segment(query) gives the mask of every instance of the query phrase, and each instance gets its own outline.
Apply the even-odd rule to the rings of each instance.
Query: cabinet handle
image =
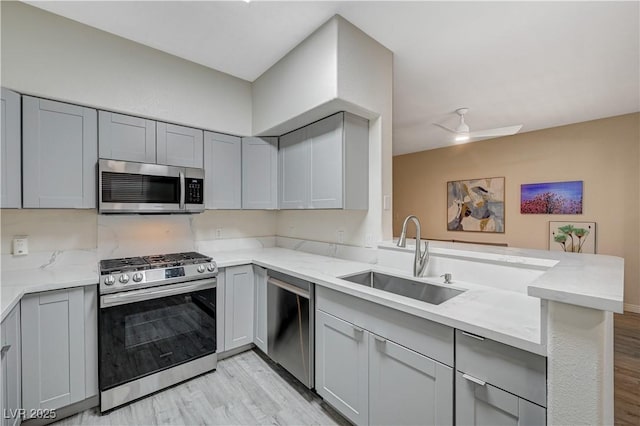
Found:
[[[374,339],[379,342],[384,344],[385,342],[386,344],[387,340],[377,335],[373,335]]]
[[[468,337],[470,337],[484,342],[485,338],[477,335],[472,334],[467,332],[461,331],[462,334]]]
[[[463,374],[462,377],[469,381],[470,381],[477,384],[481,386],[485,386],[486,384],[486,382],[476,378],[467,374]]]
[[[353,327],[355,331],[355,332],[359,333],[363,333],[364,331],[363,329],[354,325]]]
[[[11,347],[11,344],[3,345],[0,351],[0,355],[2,355],[2,356],[7,352],[8,352]]]

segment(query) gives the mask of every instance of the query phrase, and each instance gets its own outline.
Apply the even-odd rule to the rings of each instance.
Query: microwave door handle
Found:
[[[185,195],[186,191],[185,184],[185,173],[182,171],[179,172],[180,186],[179,207],[180,211],[185,209]]]

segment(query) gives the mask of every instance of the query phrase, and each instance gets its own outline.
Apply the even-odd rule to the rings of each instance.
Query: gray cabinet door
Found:
[[[279,188],[278,192],[280,209],[303,209],[308,207],[309,193],[309,150],[310,146],[309,142],[306,138],[306,128],[302,128],[284,135],[280,137],[280,141],[278,154],[279,170]]]
[[[276,209],[278,202],[277,194],[278,178],[278,138],[274,137],[250,137],[246,138],[242,138],[242,209]]]
[[[154,163],[156,162],[156,122],[152,120],[104,111],[99,111],[99,135],[98,139],[99,149],[99,157],[103,158],[127,161]]]
[[[21,353],[20,330],[20,305],[18,305],[9,314],[2,323],[1,327],[2,345],[1,358],[2,380],[0,392],[2,404],[1,410],[2,426],[12,426],[19,425],[21,418],[18,414],[18,409],[22,408],[21,395]]]
[[[24,208],[95,208],[96,204],[97,123],[97,113],[94,109],[36,98],[23,96],[22,100],[23,122],[23,202]]]
[[[457,371],[456,376],[456,396],[455,400],[456,420],[456,425],[517,426],[544,426],[546,422],[546,410],[542,407],[491,385]]]
[[[241,158],[241,138],[212,132],[204,132],[204,151],[205,187],[205,208],[210,209],[241,209],[242,205],[241,190],[242,169]]]
[[[157,164],[186,167],[203,168],[203,130],[160,122],[156,122],[156,160]]]
[[[253,343],[254,337],[254,287],[253,270],[251,265],[245,265],[225,268],[225,352],[247,344]]]
[[[338,113],[310,125],[307,129],[307,135],[309,146],[309,166],[308,170],[309,200],[309,208],[323,209],[343,207],[344,160],[343,155],[343,123],[344,113]]]
[[[454,398],[453,383],[453,369],[411,350],[370,333],[369,344],[370,349],[369,360],[370,364],[369,375],[369,421],[373,425],[453,425],[453,402]]]
[[[21,187],[21,127],[20,104],[20,95],[3,87],[1,90],[1,115],[0,134],[1,148],[0,157],[1,163],[0,167],[1,177],[1,193],[0,208],[20,208],[22,204]]]
[[[21,302],[22,371],[23,405],[25,409],[57,409],[80,401],[85,398],[85,331],[84,288],[76,288],[25,295]]]
[[[368,353],[368,332],[338,318],[316,309],[316,390],[325,400],[339,411],[352,422],[358,425],[366,425],[369,421],[368,390],[369,386],[368,379],[369,370]]]
[[[267,273],[266,269],[258,266],[253,266],[255,289],[255,301],[254,324],[254,342],[258,348],[266,354],[268,353],[268,342],[267,319]]]

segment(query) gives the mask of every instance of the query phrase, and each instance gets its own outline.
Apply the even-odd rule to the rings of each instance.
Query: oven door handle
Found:
[[[114,294],[106,295],[100,297],[100,308],[107,308],[120,305],[143,301],[191,292],[213,288],[217,287],[217,279],[213,278],[197,282],[197,283],[190,282],[164,286],[123,292]]]

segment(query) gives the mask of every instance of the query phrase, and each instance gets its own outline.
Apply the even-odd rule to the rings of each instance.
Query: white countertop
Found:
[[[433,305],[349,282],[337,277],[373,270],[411,277],[392,268],[322,256],[281,248],[252,249],[210,253],[202,252],[214,257],[220,268],[251,263],[314,282],[320,285],[450,326],[474,333],[539,354],[546,355],[546,348],[541,339],[541,298],[618,312],[622,310],[623,275],[623,259],[612,257],[495,247],[433,243],[431,251],[444,256],[480,257],[490,262],[532,263],[550,268],[528,287],[528,295],[463,281],[454,281],[453,287],[467,291],[439,305]],[[24,294],[84,285],[95,285],[98,281],[98,259],[95,251],[54,252],[49,260],[44,258],[40,267],[28,269],[9,261],[9,269],[4,255],[0,288],[2,320]]]

